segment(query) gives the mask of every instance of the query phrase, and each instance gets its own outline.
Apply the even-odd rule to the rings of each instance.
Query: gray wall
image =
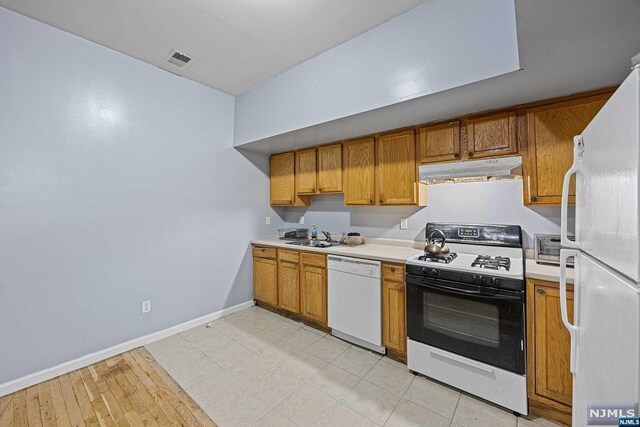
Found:
[[[268,184],[263,159],[247,159],[232,148],[234,101],[232,97],[0,8],[0,257],[0,383],[251,299],[250,238],[273,234],[279,222],[268,204]],[[152,300],[152,313],[141,315],[141,300]],[[263,225],[266,214],[275,217],[272,227]]]
[[[424,240],[425,224],[430,221],[443,222],[512,224],[520,225],[525,233],[525,246],[533,247],[533,235],[537,233],[559,234],[560,226],[560,207],[524,207],[522,200],[522,179],[487,182],[445,184],[429,185],[428,190],[428,207],[396,207],[344,206],[343,195],[333,195],[313,196],[311,206],[306,208],[280,208],[279,213],[289,226],[296,226],[301,216],[304,216],[305,227],[316,225],[319,229],[334,232],[357,231],[365,236],[397,239]],[[399,230],[400,218],[408,218],[409,222],[408,230]],[[569,229],[574,229],[570,218]],[[572,208],[569,216],[574,215]]]
[[[378,108],[514,71],[519,68],[518,46],[514,0],[430,0],[412,10],[323,53],[267,81],[237,97],[236,114],[235,145],[242,144]]]

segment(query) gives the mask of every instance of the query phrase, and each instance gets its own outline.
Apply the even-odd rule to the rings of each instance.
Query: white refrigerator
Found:
[[[636,67],[583,132],[574,138],[574,164],[565,176],[562,200],[561,237],[562,244],[560,289],[562,318],[571,335],[571,370],[573,374],[573,426],[587,426],[589,416],[597,416],[592,410],[605,407],[618,408],[637,405],[640,393],[640,252],[638,202],[638,181],[640,158],[640,65]],[[574,293],[574,319],[568,319],[566,297],[566,258],[575,256]],[[575,241],[567,239],[567,218],[569,182],[574,173],[576,178]],[[606,425],[618,425],[617,418],[614,423]]]

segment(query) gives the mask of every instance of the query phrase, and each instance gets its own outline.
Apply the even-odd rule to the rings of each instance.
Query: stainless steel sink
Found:
[[[300,241],[296,241],[288,242],[287,244],[299,246],[312,247],[325,248],[333,246],[338,246],[342,243],[336,242],[332,242],[327,244],[327,242],[323,240],[302,240]]]

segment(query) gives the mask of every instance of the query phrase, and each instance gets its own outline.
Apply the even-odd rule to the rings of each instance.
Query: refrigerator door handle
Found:
[[[568,239],[567,229],[568,207],[568,203],[569,191],[571,176],[575,174],[579,171],[580,161],[583,153],[584,147],[582,140],[582,135],[574,136],[574,158],[572,166],[566,173],[564,177],[561,201],[561,246],[569,248],[578,249],[578,244],[575,242]]]
[[[568,257],[576,257],[579,251],[572,249],[561,249],[560,254],[560,281],[559,285],[560,289],[560,303],[562,322],[568,330],[570,335],[570,371],[575,374],[576,339],[577,327],[570,323],[568,317],[566,279],[566,266]]]

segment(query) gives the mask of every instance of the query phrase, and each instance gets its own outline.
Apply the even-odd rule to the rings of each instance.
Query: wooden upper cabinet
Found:
[[[573,137],[582,133],[582,132],[608,99],[611,94],[606,94],[586,98],[547,105],[526,110],[527,132],[527,140],[525,154],[525,179],[524,200],[525,204],[543,204],[560,205],[564,175],[573,163]],[[575,176],[571,182],[569,200],[570,204],[575,202]]]
[[[317,192],[317,156],[316,147],[295,152],[295,168],[296,190],[296,194],[313,194]]]
[[[550,286],[545,282],[535,281],[529,285],[533,286],[534,304],[533,314],[534,318],[533,332],[534,358],[534,376],[535,386],[532,391],[536,397],[542,397],[570,407],[572,403],[572,375],[570,371],[570,336],[561,319],[560,302],[560,292],[556,286]],[[571,322],[573,317],[573,290],[567,290],[567,302],[568,316]]]
[[[517,154],[518,150],[516,120],[516,111],[509,111],[472,119],[466,120],[467,146],[466,156],[469,158],[477,158],[510,155]]]
[[[450,123],[423,127],[419,128],[418,151],[418,162],[421,164],[457,160],[461,158],[460,129],[460,121],[455,121]]]
[[[376,196],[375,191],[375,142],[373,138],[367,138],[343,143],[343,178],[344,200],[345,205],[374,205]]]
[[[294,174],[295,156],[293,152],[281,153],[283,154],[272,155],[270,161],[270,201],[271,205],[294,205],[295,201],[295,181]]]
[[[378,140],[377,153],[379,204],[384,205],[411,205],[416,203],[416,174],[417,170],[415,159],[415,134],[413,130],[381,135]]]
[[[318,147],[318,188],[320,193],[335,193],[343,191],[342,148],[342,144],[333,144]]]

